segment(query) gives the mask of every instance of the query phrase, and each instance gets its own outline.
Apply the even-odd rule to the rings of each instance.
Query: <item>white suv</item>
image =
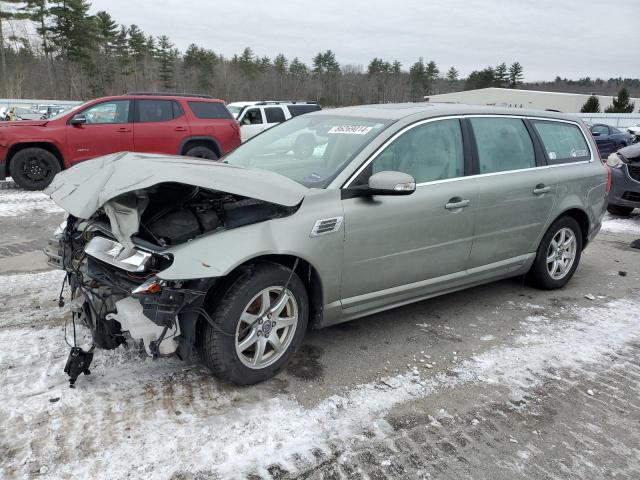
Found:
[[[316,102],[296,101],[253,101],[251,102],[234,102],[227,105],[229,110],[239,122],[241,127],[241,138],[242,142],[275,125],[291,118],[307,113],[320,110],[321,108]]]

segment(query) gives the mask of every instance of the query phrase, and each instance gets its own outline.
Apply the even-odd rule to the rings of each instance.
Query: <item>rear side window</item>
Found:
[[[533,121],[534,126],[541,139],[548,158],[549,164],[556,164],[587,160],[591,157],[589,149],[583,134],[578,126],[572,124],[549,121]]]
[[[590,128],[593,133],[597,133],[601,135],[608,135],[609,133],[609,128],[605,125],[595,125]]]
[[[507,118],[492,118],[474,118],[470,119],[476,141],[480,174],[531,168],[536,166],[534,147],[532,140],[524,123],[521,119]]]
[[[266,123],[280,123],[285,121],[285,116],[282,108],[278,107],[268,107],[264,109],[266,117]]]
[[[188,104],[193,113],[197,118],[204,119],[233,119],[233,117],[224,104],[217,102],[209,102],[189,101]]]
[[[319,106],[315,104],[311,105],[288,105],[288,109],[292,117],[295,117],[307,113],[321,110]]]
[[[169,100],[137,100],[138,108],[138,113],[137,122],[160,122],[172,120],[174,117],[174,110],[173,101]]]

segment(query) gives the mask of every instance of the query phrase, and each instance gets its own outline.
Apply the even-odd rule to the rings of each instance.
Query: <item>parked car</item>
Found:
[[[627,128],[627,132],[631,135],[633,136],[633,143],[640,143],[640,124],[638,124],[638,125],[630,127]]]
[[[607,160],[607,165],[612,168],[612,185],[609,197],[608,211],[613,214],[623,216],[630,215],[635,208],[640,208],[640,144],[637,143],[630,146],[625,147],[610,155]]]
[[[125,151],[175,154],[212,159],[216,159],[240,145],[240,134],[238,125],[221,100],[199,95],[181,95],[136,93],[96,99],[74,107],[48,119],[16,122],[5,122],[0,125],[0,180],[10,175],[17,184],[26,189],[37,190],[45,188],[59,171],[85,160],[111,153]]]
[[[634,141],[634,136],[627,132],[623,132],[617,128],[603,124],[595,124],[590,126],[590,129],[597,143],[601,158],[605,159],[612,153],[627,145],[631,145]]]
[[[594,140],[578,117],[549,112],[444,104],[403,104],[341,108],[296,117],[266,131],[227,155],[224,162],[187,161],[158,155],[119,154],[84,163],[56,177],[46,193],[70,215],[48,249],[49,261],[69,273],[76,319],[91,327],[97,347],[114,348],[124,341],[123,331],[143,341],[150,355],[176,354],[187,359],[194,347],[214,374],[240,384],[253,384],[273,376],[298,348],[308,326],[319,327],[332,325],[438,295],[513,276],[525,275],[533,285],[545,289],[560,289],[573,277],[584,249],[598,232],[606,209],[609,170],[598,158]]]
[[[243,142],[263,131],[288,119],[307,113],[320,110],[321,108],[317,103],[304,101],[257,101],[253,102],[234,102],[226,105],[238,121],[241,127],[241,137]]]

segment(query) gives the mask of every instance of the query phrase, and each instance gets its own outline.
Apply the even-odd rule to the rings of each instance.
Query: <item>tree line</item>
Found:
[[[137,25],[119,25],[106,11],[90,14],[91,3],[86,0],[0,0],[0,97],[21,98],[83,99],[131,91],[171,91],[209,94],[229,101],[252,99],[298,99],[315,100],[327,106],[387,102],[416,101],[433,94],[488,87],[520,88],[523,84],[524,70],[520,62],[502,63],[472,72],[463,79],[455,67],[441,69],[434,61],[420,58],[410,65],[403,65],[400,61],[374,58],[366,65],[340,64],[332,49],[317,53],[308,64],[298,57],[288,58],[282,53],[272,58],[258,55],[248,46],[237,54],[227,57],[211,49],[192,44],[183,52],[177,49],[167,35],[153,36],[145,34]]]

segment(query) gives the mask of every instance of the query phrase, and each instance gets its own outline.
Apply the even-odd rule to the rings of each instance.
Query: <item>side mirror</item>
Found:
[[[367,187],[365,185],[343,189],[341,195],[342,199],[362,197],[369,197],[375,195],[387,195],[395,196],[412,194],[416,188],[416,184],[415,180],[412,176],[402,172],[390,171],[383,171],[370,176]]]
[[[601,135],[601,133],[600,132],[596,132],[592,131],[592,135],[595,137],[597,137]]]
[[[88,121],[87,120],[84,114],[76,114],[71,118],[70,123],[70,124],[75,125],[79,125],[84,124]]]

